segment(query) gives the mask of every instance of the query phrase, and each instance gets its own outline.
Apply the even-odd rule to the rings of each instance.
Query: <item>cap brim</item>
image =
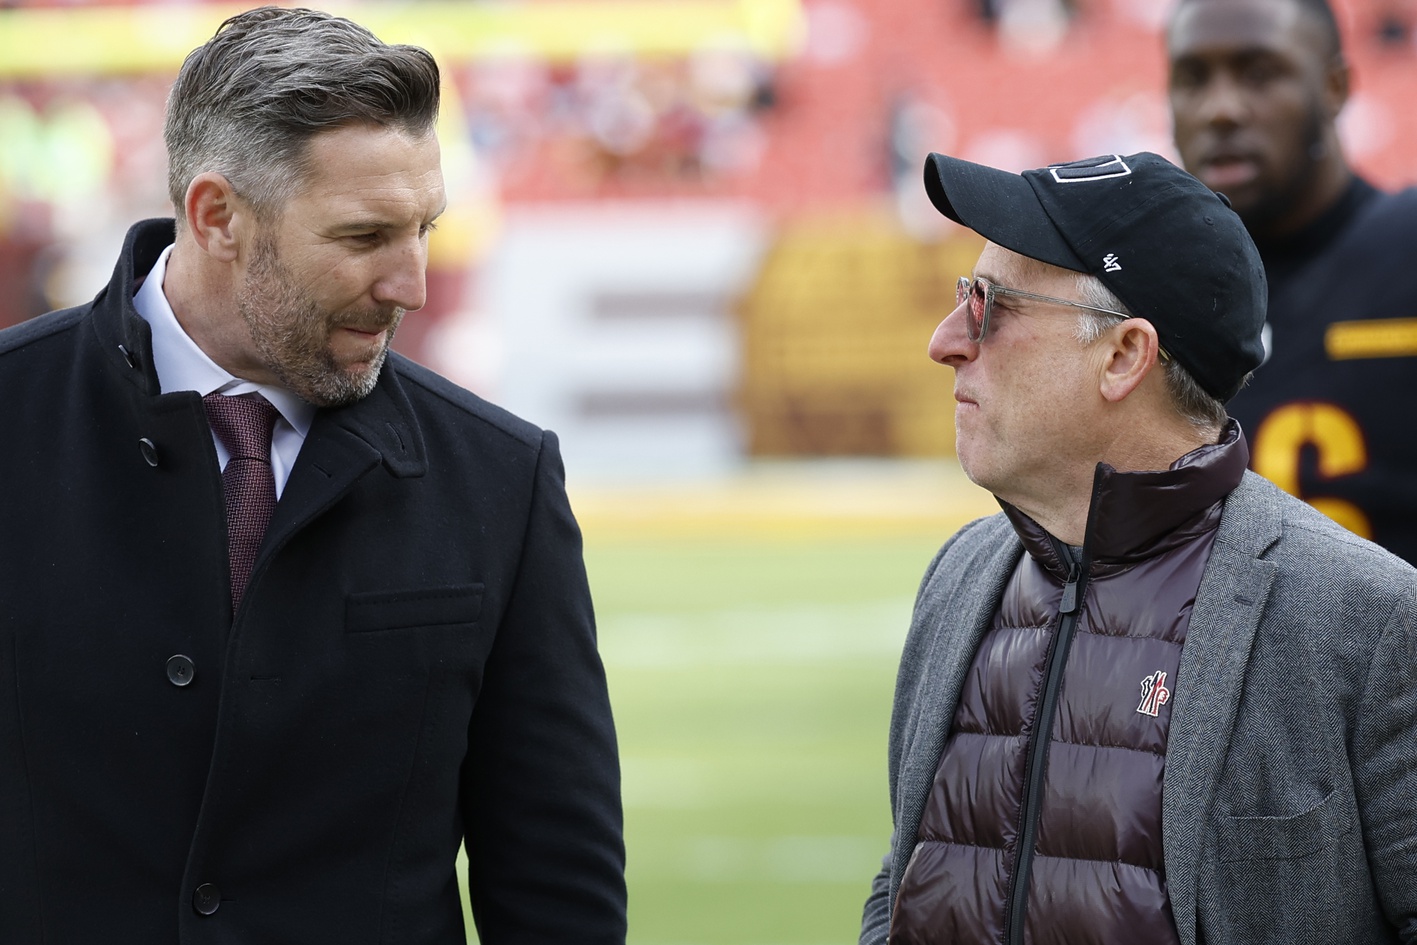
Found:
[[[1020,175],[936,153],[930,153],[923,168],[926,193],[939,212],[999,245],[1022,255],[1073,271],[1088,272],[1088,268],[1063,238],[1049,218],[1030,183]]]

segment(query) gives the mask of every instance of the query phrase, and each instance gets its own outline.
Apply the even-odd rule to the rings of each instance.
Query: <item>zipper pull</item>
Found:
[[[1064,587],[1060,609],[1060,613],[1065,615],[1075,613],[1079,608],[1078,589],[1082,572],[1078,563],[1073,562],[1067,582]]]

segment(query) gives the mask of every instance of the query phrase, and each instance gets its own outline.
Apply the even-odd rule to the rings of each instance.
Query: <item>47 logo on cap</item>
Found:
[[[1065,184],[1104,180],[1128,176],[1133,172],[1121,155],[1114,154],[1061,165],[1052,166],[1048,168],[1056,183]]]

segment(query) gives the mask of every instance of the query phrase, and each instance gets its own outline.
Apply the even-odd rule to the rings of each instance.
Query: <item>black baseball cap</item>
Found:
[[[1227,402],[1264,357],[1261,335],[1267,309],[1267,284],[1258,251],[1240,219],[1226,200],[1189,174],[1156,154],[1146,153],[1110,155],[1014,173],[931,152],[924,173],[926,191],[939,212],[1009,250],[1055,266],[1097,276],[1135,316],[1146,318],[1157,330],[1161,345],[1212,395]]]

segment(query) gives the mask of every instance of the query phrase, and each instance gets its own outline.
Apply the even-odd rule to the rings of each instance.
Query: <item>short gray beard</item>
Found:
[[[258,238],[237,305],[262,361],[282,385],[317,407],[340,407],[368,397],[377,384],[395,332],[405,312],[398,309],[383,346],[364,372],[353,373],[338,366],[329,346],[330,315],[296,287],[271,239]]]

